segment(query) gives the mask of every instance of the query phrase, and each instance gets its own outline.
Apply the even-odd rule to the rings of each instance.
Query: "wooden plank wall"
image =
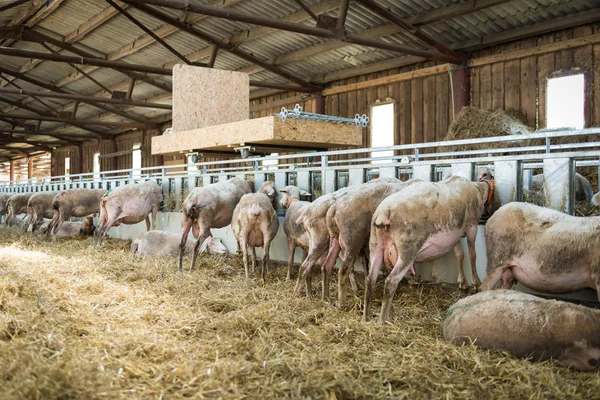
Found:
[[[546,127],[546,91],[547,79],[565,74],[581,72],[585,73],[586,89],[586,126],[600,126],[600,79],[596,79],[600,66],[600,44],[590,44],[585,46],[507,61],[484,65],[472,68],[472,77],[471,100],[472,106],[484,109],[498,109],[513,110],[522,114],[530,127],[539,129]],[[579,38],[600,32],[600,24],[583,26],[522,40],[475,53],[472,57],[477,58],[537,47],[570,39]]]
[[[65,157],[70,157],[71,169],[71,174],[84,173],[89,173],[93,172],[93,161],[95,153],[106,154],[132,149],[135,143],[143,143],[142,162],[142,167],[158,166],[163,164],[163,156],[152,156],[150,145],[152,136],[159,135],[163,131],[153,130],[147,130],[144,136],[142,131],[136,131],[121,135],[114,140],[105,140],[85,142],[81,147],[66,147],[55,150],[52,154],[52,175],[63,175],[65,171]],[[101,159],[100,164],[101,171],[127,169],[132,167],[132,154],[127,154],[119,156]],[[79,162],[79,152],[83,151],[83,166]]]

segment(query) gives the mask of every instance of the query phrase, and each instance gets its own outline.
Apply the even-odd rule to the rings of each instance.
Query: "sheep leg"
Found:
[[[182,270],[182,265],[183,255],[185,251],[186,247],[187,240],[193,223],[191,220],[185,220],[182,225],[182,235],[179,248],[179,261],[178,270],[181,274]]]
[[[365,294],[363,315],[362,319],[365,323],[370,316],[370,310],[372,294],[380,270],[383,263],[384,255],[384,249],[382,244],[379,240],[375,248],[371,253],[370,258],[370,269],[368,274],[369,275],[365,274]]]
[[[155,204],[152,208],[152,225],[151,229],[154,230],[156,230],[156,221],[158,210],[158,204]]]
[[[466,290],[467,288],[466,277],[464,271],[464,253],[461,246],[459,240],[454,248],[454,252],[457,258],[458,262],[458,282],[460,290]]]
[[[384,289],[384,298],[381,311],[379,322],[383,323],[389,320],[389,318],[392,302],[398,285],[412,266],[414,262],[414,257],[406,257],[406,254],[402,254],[398,259],[393,269],[385,280]],[[411,260],[408,262],[404,260]]]
[[[195,267],[196,260],[198,253],[199,248],[202,243],[206,240],[209,235],[204,234],[200,234],[194,246],[190,271],[194,271]]]
[[[329,298],[329,292],[331,277],[334,265],[341,250],[339,240],[339,236],[335,236],[330,239],[329,251],[328,252],[327,257],[321,268],[322,272],[323,289],[322,294],[322,300]]]
[[[436,283],[439,283],[440,281],[439,275],[438,275],[436,267],[435,261],[432,261],[428,264],[430,264],[430,268],[432,280]]]
[[[147,231],[150,231],[151,230],[151,226],[150,215],[148,215],[145,219],[145,220]]]
[[[245,276],[247,281],[249,278],[248,255],[248,246],[246,241],[244,238],[240,244],[240,248],[242,253],[245,271]],[[252,259],[252,263],[254,264],[254,256]]]
[[[501,279],[505,269],[506,269],[508,264],[504,263],[492,269],[488,268],[486,276],[482,284],[479,289],[481,291],[486,291],[491,290],[495,288],[497,284]]]
[[[323,240],[317,241],[312,241],[307,257],[300,267],[302,274],[299,273],[297,284],[295,290],[296,294],[300,292],[301,283],[303,279],[304,280],[307,296],[312,295],[312,268],[317,262],[321,256],[327,249],[328,245],[327,241]]]
[[[342,264],[338,271],[338,307],[343,308],[347,294],[347,285],[350,277],[350,282],[352,286],[352,281],[354,266],[354,264],[358,255],[355,249],[346,246],[343,253],[342,258]],[[358,290],[353,287],[353,291],[355,294]],[[354,285],[356,285],[356,281],[354,278]]]
[[[477,225],[474,226],[469,227],[466,233],[466,237],[467,241],[469,257],[471,266],[472,278],[472,285],[478,288],[481,284],[477,271],[476,258],[475,240],[477,235]]]
[[[256,249],[253,245],[251,248],[251,257],[252,269],[252,273],[256,272],[255,271],[256,260],[257,258],[256,253]]]
[[[262,282],[264,283],[265,282],[266,274],[268,271],[269,264],[270,260],[270,249],[271,241],[270,237],[264,234],[265,240],[263,248],[263,252],[261,274]]]
[[[294,259],[294,255],[296,247],[296,244],[294,240],[288,238],[288,252],[289,250],[288,266],[286,278],[287,281],[291,280],[291,270],[293,265]]]

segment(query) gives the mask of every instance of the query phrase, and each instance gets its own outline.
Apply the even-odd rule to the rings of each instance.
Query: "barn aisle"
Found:
[[[467,398],[592,398],[600,393],[600,373],[575,373],[549,362],[535,364],[500,354],[487,353],[468,346],[460,348],[442,341],[439,327],[447,308],[463,294],[437,286],[404,284],[399,288],[390,324],[360,323],[362,292],[349,310],[340,310],[316,297],[311,298],[292,296],[292,282],[285,282],[285,267],[270,273],[264,286],[256,279],[245,282],[241,260],[234,256],[226,260],[207,256],[200,258],[199,270],[176,275],[176,261],[150,257],[141,260],[129,254],[127,241],[109,240],[101,250],[93,250],[91,239],[49,242],[5,228],[0,229],[0,384],[3,398],[178,398],[199,397],[222,398],[421,398],[430,397]],[[381,299],[381,287],[374,298]]]

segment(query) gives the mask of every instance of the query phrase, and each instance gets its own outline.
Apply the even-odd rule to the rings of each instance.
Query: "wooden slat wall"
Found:
[[[531,128],[544,128],[546,123],[546,90],[547,78],[563,74],[582,72],[586,73],[586,126],[600,126],[600,81],[596,77],[600,67],[600,44],[591,44],[582,47],[527,57],[519,60],[514,60],[476,67],[472,69],[471,101],[473,106],[485,109],[501,109],[519,111],[524,117]],[[583,37],[600,32],[600,25],[587,25],[567,30],[556,32],[500,46],[493,49],[472,54],[474,58],[526,49],[571,39]]]

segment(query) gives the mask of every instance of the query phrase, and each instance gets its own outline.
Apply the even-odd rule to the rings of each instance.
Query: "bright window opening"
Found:
[[[584,106],[585,92],[585,83],[583,74],[573,75],[549,79],[547,85],[547,108],[546,112],[547,118],[546,124],[547,128],[558,128],[573,127],[577,129],[583,129],[585,122]]]
[[[375,147],[394,146],[394,104],[392,103],[371,107],[371,117],[370,121],[371,127],[371,147]],[[391,157],[395,153],[391,150],[386,151],[372,152],[372,157]],[[390,160],[376,160],[371,163],[388,163]]]
[[[132,177],[135,179],[139,179],[141,176],[142,158],[141,151],[140,146],[141,148],[141,143],[137,143],[133,145],[132,160]]]
[[[100,153],[95,153],[93,156],[93,172],[94,180],[98,181],[99,179],[100,181],[100,158],[99,160]]]
[[[65,157],[65,179],[66,181],[70,180],[71,167],[70,164],[70,157]]]
[[[271,160],[266,160],[262,162],[262,165],[265,166],[270,166],[266,169],[269,170],[276,170],[278,169],[277,166],[279,162],[279,160],[278,159],[275,159]],[[270,156],[277,156],[280,154],[278,153],[271,153]]]

